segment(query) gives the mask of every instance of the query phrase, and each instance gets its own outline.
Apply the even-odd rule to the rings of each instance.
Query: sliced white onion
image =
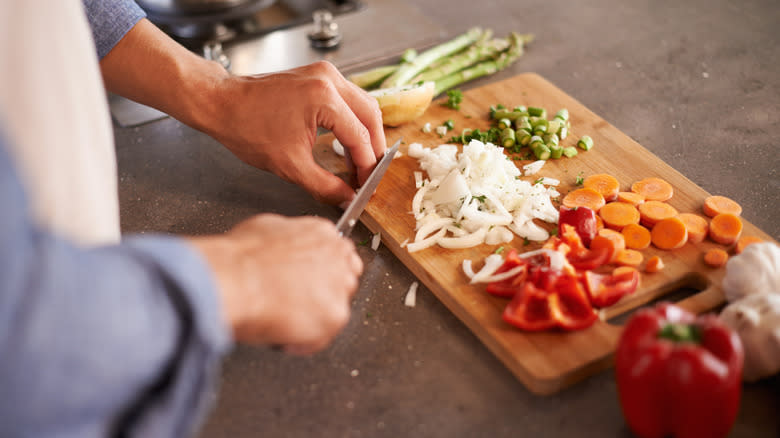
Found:
[[[422,172],[418,171],[414,171],[413,176],[414,174],[415,182],[415,187],[416,189],[420,189],[422,187],[423,183],[423,177]]]
[[[332,143],[332,148],[334,152],[338,155],[343,157],[344,155],[344,148],[342,144],[340,143],[338,139],[334,139]]]
[[[411,253],[425,249],[437,244],[439,239],[446,234],[446,229],[442,227],[437,233],[419,241],[415,241],[406,245],[407,250]]]
[[[497,226],[488,230],[485,239],[485,243],[489,245],[498,245],[498,244],[510,242],[514,237],[513,233],[507,228],[503,226]]]
[[[549,256],[550,262],[550,268],[555,271],[561,271],[568,262],[567,261],[564,254],[558,251],[553,250],[545,248],[540,249],[519,254],[519,257],[526,258],[532,257],[541,254],[545,254]]]
[[[405,297],[404,301],[404,305],[408,307],[415,307],[416,303],[416,292],[419,285],[418,281],[414,281],[410,286]]]
[[[486,228],[480,228],[480,229],[470,234],[460,237],[443,237],[439,238],[438,243],[441,246],[445,248],[454,249],[469,248],[483,243],[487,230]]]
[[[542,184],[550,186],[558,186],[561,182],[557,179],[549,177],[543,177],[538,181]]]
[[[524,174],[525,175],[531,175],[535,174],[540,171],[546,162],[545,160],[538,160],[531,163],[527,164],[523,166]]]

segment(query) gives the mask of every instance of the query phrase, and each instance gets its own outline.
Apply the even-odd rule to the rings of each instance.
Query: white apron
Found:
[[[0,64],[0,128],[10,146],[10,152],[27,192],[34,218],[40,225],[81,245],[88,246],[118,242],[120,237],[116,162],[111,122],[96,53],[88,23],[80,0],[0,0],[0,52],[3,58]]]

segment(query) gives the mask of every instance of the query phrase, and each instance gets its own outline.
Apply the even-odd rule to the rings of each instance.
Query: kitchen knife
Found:
[[[387,150],[365,182],[358,191],[354,199],[346,209],[336,224],[336,226],[342,236],[349,236],[353,228],[368,202],[372,196],[398,150],[401,140],[399,138],[391,148]]]

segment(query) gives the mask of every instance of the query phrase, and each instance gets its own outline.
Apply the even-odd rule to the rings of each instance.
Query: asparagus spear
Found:
[[[463,69],[480,62],[494,58],[500,53],[507,49],[510,44],[508,39],[495,39],[480,43],[476,43],[464,51],[449,57],[437,67],[426,70],[415,77],[411,82],[426,81],[431,80],[435,81]]]
[[[481,28],[475,27],[451,40],[434,47],[419,54],[409,63],[402,64],[398,69],[382,82],[381,88],[388,88],[401,86],[407,84],[411,79],[438,59],[456,52],[474,43],[484,33]]]
[[[508,66],[523,54],[523,48],[525,41],[532,41],[533,35],[521,35],[513,32],[510,36],[510,46],[506,51],[502,52],[495,58],[484,61],[465,69],[442,78],[435,81],[436,86],[435,95],[468,81],[500,71]]]
[[[404,51],[400,59],[401,63],[399,64],[382,66],[350,75],[348,79],[360,87],[366,90],[370,90],[377,87],[380,83],[398,69],[402,64],[411,62],[417,55],[416,49],[410,48]]]
[[[399,68],[399,65],[387,65],[378,67],[351,75],[347,78],[352,82],[364,89],[369,90],[375,87]]]

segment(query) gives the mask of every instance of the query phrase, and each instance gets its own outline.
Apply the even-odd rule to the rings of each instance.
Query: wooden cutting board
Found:
[[[600,320],[588,329],[572,332],[523,332],[504,322],[500,317],[508,301],[488,295],[482,285],[470,285],[461,268],[463,259],[471,259],[477,268],[498,246],[482,245],[471,249],[450,250],[436,246],[413,254],[401,247],[402,242],[414,236],[415,220],[410,211],[415,188],[413,172],[420,169],[416,160],[405,155],[409,143],[418,142],[433,148],[446,141],[434,133],[423,133],[420,128],[428,121],[435,127],[452,118],[457,134],[465,127],[484,129],[489,127],[488,108],[500,102],[510,108],[519,105],[545,107],[551,115],[561,108],[569,109],[572,126],[571,133],[561,144],[574,145],[579,137],[587,134],[593,138],[595,145],[589,152],[582,151],[575,157],[548,161],[539,173],[527,178],[531,181],[543,175],[561,180],[559,190],[562,195],[575,188],[576,176],[608,172],[621,182],[621,190],[628,190],[633,181],[652,176],[663,178],[674,186],[675,192],[669,203],[681,212],[701,213],[702,202],[709,194],[649,151],[540,76],[528,73],[466,92],[459,111],[448,109],[435,101],[419,120],[397,128],[387,128],[388,145],[403,136],[402,155],[395,159],[360,220],[374,233],[380,232],[382,241],[453,313],[465,323],[494,354],[535,394],[552,394],[610,365],[621,327]],[[707,239],[699,244],[687,243],[683,248],[666,252],[652,247],[642,252],[646,259],[659,254],[666,266],[662,272],[642,275],[640,286],[634,294],[626,297],[605,311],[605,320],[636,308],[684,286],[700,291],[678,303],[697,313],[712,309],[725,302],[719,286],[726,270],[709,268],[702,261],[703,252],[710,247],[723,247]],[[316,156],[324,166],[338,172],[344,169],[331,148],[332,136],[324,135],[318,141]],[[743,235],[754,235],[770,241],[770,236],[745,221]],[[507,247],[513,246],[522,251],[537,249],[539,244],[523,245],[523,239],[515,238]],[[517,161],[518,167],[531,161]]]

